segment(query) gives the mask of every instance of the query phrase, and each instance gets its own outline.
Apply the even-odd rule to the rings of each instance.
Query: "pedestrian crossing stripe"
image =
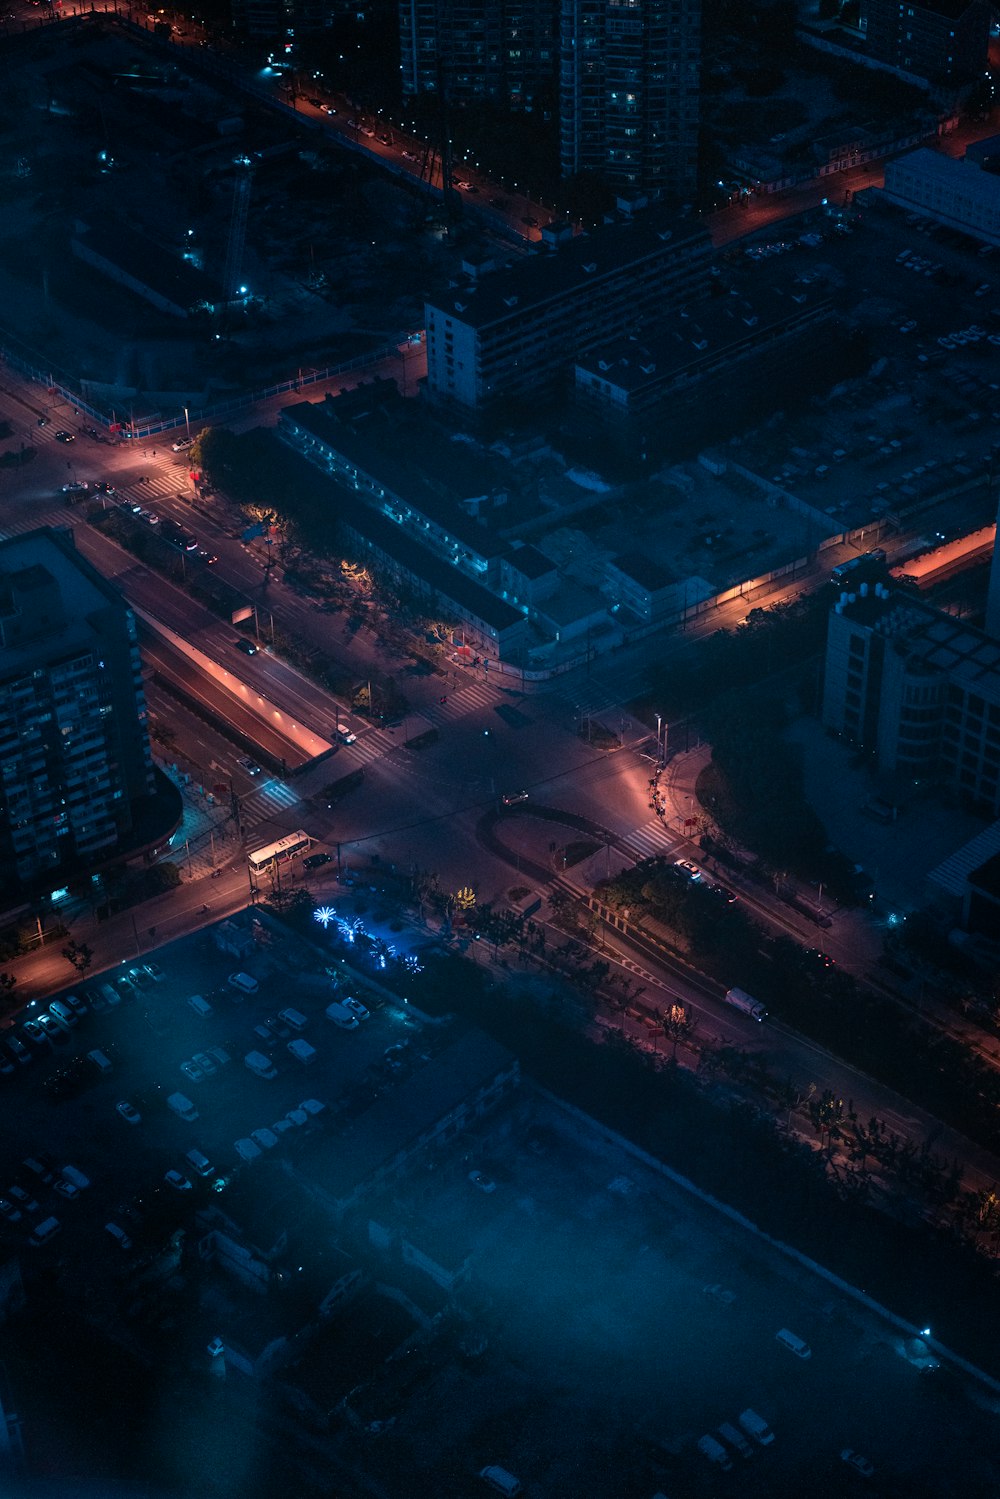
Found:
[[[629,832],[622,840],[635,855],[640,860],[652,857],[665,856],[673,852],[679,844],[680,839],[657,820]]]

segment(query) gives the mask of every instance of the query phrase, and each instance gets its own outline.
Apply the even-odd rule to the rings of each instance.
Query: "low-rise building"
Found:
[[[428,368],[426,389],[430,399],[481,412],[501,401],[523,401],[552,391],[571,369],[573,361],[618,333],[636,331],[706,291],[712,244],[705,228],[655,206],[629,219],[577,237],[551,251],[536,254],[510,268],[454,288],[425,306]]]
[[[318,1139],[314,1151],[300,1154],[292,1171],[315,1201],[325,1206],[338,1221],[365,1199],[406,1173],[416,1157],[432,1146],[448,1142],[491,1112],[519,1086],[520,1074],[518,1059],[483,1032],[472,1029],[362,1114],[334,1140]]]
[[[803,282],[790,276],[749,296],[729,296],[705,301],[674,316],[660,329],[637,336],[614,339],[578,359],[575,365],[575,396],[580,407],[609,419],[628,422],[710,376],[812,330],[833,315],[833,304],[826,284],[815,281]]]
[[[973,161],[957,160],[926,148],[921,148],[887,164],[884,191],[886,197],[902,206],[994,245],[1000,245],[1000,176],[978,167]]]

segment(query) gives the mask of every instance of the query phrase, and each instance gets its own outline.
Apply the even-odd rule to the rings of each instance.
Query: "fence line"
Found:
[[[306,387],[325,383],[339,376],[394,356],[403,358],[398,345],[414,335],[404,333],[392,342],[347,361],[283,381],[258,391],[247,392],[210,406],[189,410],[187,418],[182,414],[169,419],[135,423],[133,419],[119,424],[125,437],[140,440],[185,427],[188,421],[196,422],[217,419],[280,395],[299,391]],[[81,393],[53,379],[51,372],[45,372],[7,347],[0,346],[0,360],[45,387],[47,394],[59,396],[109,430],[113,424],[105,411],[87,401]]]

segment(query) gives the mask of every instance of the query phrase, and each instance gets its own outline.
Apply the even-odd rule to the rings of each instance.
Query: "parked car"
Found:
[[[23,1188],[17,1185],[13,1185],[8,1189],[7,1196],[23,1211],[30,1214],[39,1211],[39,1203]]]
[[[40,1024],[36,1020],[28,1019],[22,1023],[22,1032],[35,1046],[44,1046],[46,1043],[46,1035]]]
[[[250,975],[243,972],[237,972],[230,975],[227,981],[231,987],[245,994],[251,994],[256,993],[259,987],[258,981]]]
[[[674,860],[673,868],[680,874],[684,876],[693,882],[702,880],[702,872],[695,864],[688,860],[682,859]]]
[[[105,1230],[118,1244],[123,1251],[128,1251],[132,1249],[133,1243],[129,1235],[116,1223],[112,1221],[105,1224]]]
[[[875,1473],[875,1465],[866,1457],[852,1448],[844,1448],[840,1454],[841,1460],[861,1476],[867,1478],[872,1478]]]
[[[191,1081],[196,1082],[204,1079],[204,1074],[198,1065],[191,1060],[183,1062],[180,1066],[183,1075]]]
[[[177,1170],[169,1170],[165,1173],[164,1180],[169,1186],[178,1191],[188,1191],[192,1190],[192,1184],[190,1180]]]
[[[72,1200],[79,1196],[79,1188],[73,1183],[63,1178],[61,1178],[54,1182],[54,1190],[68,1200]]]
[[[46,1011],[38,1015],[38,1024],[49,1041],[54,1044],[62,1044],[66,1038],[66,1032],[54,1017]]]
[[[203,1075],[207,1077],[212,1076],[217,1072],[217,1065],[214,1059],[208,1053],[200,1052],[193,1055],[192,1061],[195,1066],[200,1069]]]
[[[351,1012],[345,1005],[335,1002],[327,1006],[325,1012],[327,1018],[340,1028],[351,1030],[359,1028],[359,1020],[357,1015]]]
[[[352,997],[345,997],[340,1002],[342,1006],[356,1016],[359,1021],[364,1019],[369,1018],[370,1012],[361,1002]]]
[[[21,1220],[22,1214],[20,1210],[14,1206],[14,1204],[5,1197],[0,1197],[0,1215],[10,1222],[17,1222]]]
[[[88,1009],[88,1004],[85,999],[70,994],[65,996],[64,1002],[78,1018],[86,1014]]]
[[[16,1061],[24,1066],[32,1061],[32,1053],[19,1038],[10,1034],[6,1039],[7,1046]]]
[[[468,1179],[472,1185],[481,1191],[487,1194],[491,1194],[497,1190],[497,1185],[495,1181],[484,1173],[477,1170],[472,1170],[468,1175]]]
[[[0,1076],[9,1076],[14,1075],[17,1069],[14,1062],[9,1055],[5,1053],[0,1048]]]
[[[254,1141],[248,1138],[243,1138],[235,1141],[235,1150],[242,1160],[249,1162],[254,1160],[261,1156],[262,1152],[259,1146],[254,1143]]]
[[[278,1137],[272,1130],[265,1128],[259,1128],[252,1131],[250,1137],[261,1149],[266,1150],[275,1147],[278,1143]]]
[[[116,1111],[125,1121],[131,1125],[137,1125],[141,1123],[141,1113],[127,1100],[121,1100],[116,1105]]]

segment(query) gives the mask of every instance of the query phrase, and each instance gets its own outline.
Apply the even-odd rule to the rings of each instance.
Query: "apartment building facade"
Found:
[[[990,8],[983,0],[863,0],[861,16],[868,54],[875,60],[943,87],[960,87],[981,76],[988,63]]]
[[[942,781],[960,792],[974,806],[992,817],[1000,816],[1000,643],[976,628],[886,584],[861,584],[857,592],[843,597],[829,616],[823,707],[823,724],[873,754],[879,770],[912,782]]]
[[[553,96],[557,67],[557,0],[429,0],[399,0],[401,83],[404,97],[445,92],[450,104],[461,105],[488,101],[516,110],[530,111]]]
[[[561,174],[566,178],[581,172],[596,172],[621,191],[660,193],[672,201],[692,200],[697,184],[698,136],[700,112],[701,0],[561,0],[559,93]]]
[[[0,542],[0,864],[10,882],[24,886],[63,869],[88,865],[112,851],[133,828],[133,804],[155,790],[135,618],[119,594],[76,552],[67,533],[42,529]]]

